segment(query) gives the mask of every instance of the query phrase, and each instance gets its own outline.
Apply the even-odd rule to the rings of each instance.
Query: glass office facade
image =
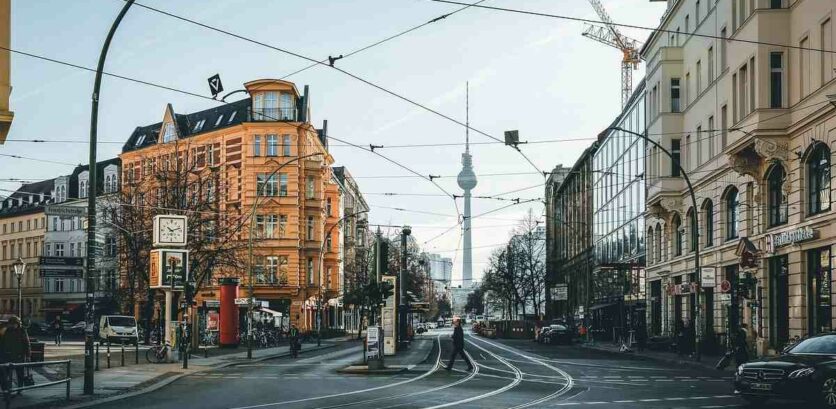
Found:
[[[593,158],[593,236],[595,264],[591,279],[592,305],[590,309],[593,326],[601,330],[604,338],[625,339],[631,334],[646,329],[645,308],[645,235],[644,231],[645,193],[645,140],[628,132],[612,130],[599,135],[600,145]],[[627,106],[612,126],[644,135],[646,130],[644,87],[643,82],[635,92]]]

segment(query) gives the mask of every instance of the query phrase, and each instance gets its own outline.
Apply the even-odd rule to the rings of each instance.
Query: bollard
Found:
[[[95,371],[99,371],[99,350],[100,342],[96,344],[95,357]]]
[[[71,381],[71,360],[67,360],[66,367],[66,375],[67,379],[66,386],[66,399],[70,401]]]
[[[134,345],[135,347],[135,364],[139,365],[139,355],[138,340],[137,340]]]
[[[125,352],[124,341],[122,341],[121,346],[121,366],[125,367]]]
[[[107,367],[108,369],[111,368],[111,358],[110,347],[110,343],[108,340],[106,350],[106,355]]]

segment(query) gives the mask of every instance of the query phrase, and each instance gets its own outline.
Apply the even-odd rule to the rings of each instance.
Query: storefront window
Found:
[[[831,317],[832,317],[831,310],[832,303],[831,298],[831,266],[830,261],[831,251],[829,247],[824,248],[808,250],[808,273],[810,301],[808,301],[810,316],[810,321],[811,335],[832,330]]]
[[[777,349],[781,349],[785,345],[789,338],[789,302],[788,257],[786,255],[769,258],[769,308],[770,312],[769,316],[770,340],[773,347]]]

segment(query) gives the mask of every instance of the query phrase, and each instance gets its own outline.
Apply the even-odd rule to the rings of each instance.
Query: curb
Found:
[[[650,355],[644,355],[633,352],[634,353],[624,353],[604,348],[597,347],[593,345],[578,345],[578,347],[619,356],[622,357],[629,357],[645,361],[659,362],[681,366],[686,366],[697,369],[714,371],[720,373],[733,373],[733,370],[719,370],[710,365],[706,365],[690,360],[661,357]]]
[[[158,390],[186,376],[220,369],[241,364],[247,364],[257,362],[261,362],[266,360],[290,356],[290,352],[283,352],[249,360],[238,362],[227,362],[193,371],[178,373],[177,375],[171,376],[138,390],[126,393],[103,397],[102,399],[95,399],[91,401],[68,405],[64,406],[60,405],[52,405],[45,403],[43,407],[67,409],[75,409],[86,408],[116,401],[141,395]],[[312,348],[307,351],[318,351],[326,349],[335,348],[338,344],[330,344]],[[39,405],[23,406],[21,409],[42,407]],[[165,372],[149,380],[150,381],[159,378],[170,372]]]

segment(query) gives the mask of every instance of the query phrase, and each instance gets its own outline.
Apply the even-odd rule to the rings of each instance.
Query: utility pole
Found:
[[[398,297],[399,301],[398,310],[398,344],[401,350],[405,350],[408,345],[406,338],[407,326],[407,308],[405,282],[405,278],[407,274],[407,238],[411,233],[411,227],[404,224],[401,234],[401,264],[400,273],[398,279]]]
[[[91,123],[89,141],[89,187],[87,216],[88,221],[85,280],[85,344],[84,377],[83,394],[88,395],[94,394],[94,351],[93,330],[95,317],[94,312],[94,293],[95,289],[94,276],[95,272],[96,224],[96,195],[97,177],[96,158],[98,114],[99,97],[104,66],[108,51],[115,32],[128,10],[133,4],[135,0],[127,0],[125,4],[111,26],[101,50],[95,76],[91,107]]]

